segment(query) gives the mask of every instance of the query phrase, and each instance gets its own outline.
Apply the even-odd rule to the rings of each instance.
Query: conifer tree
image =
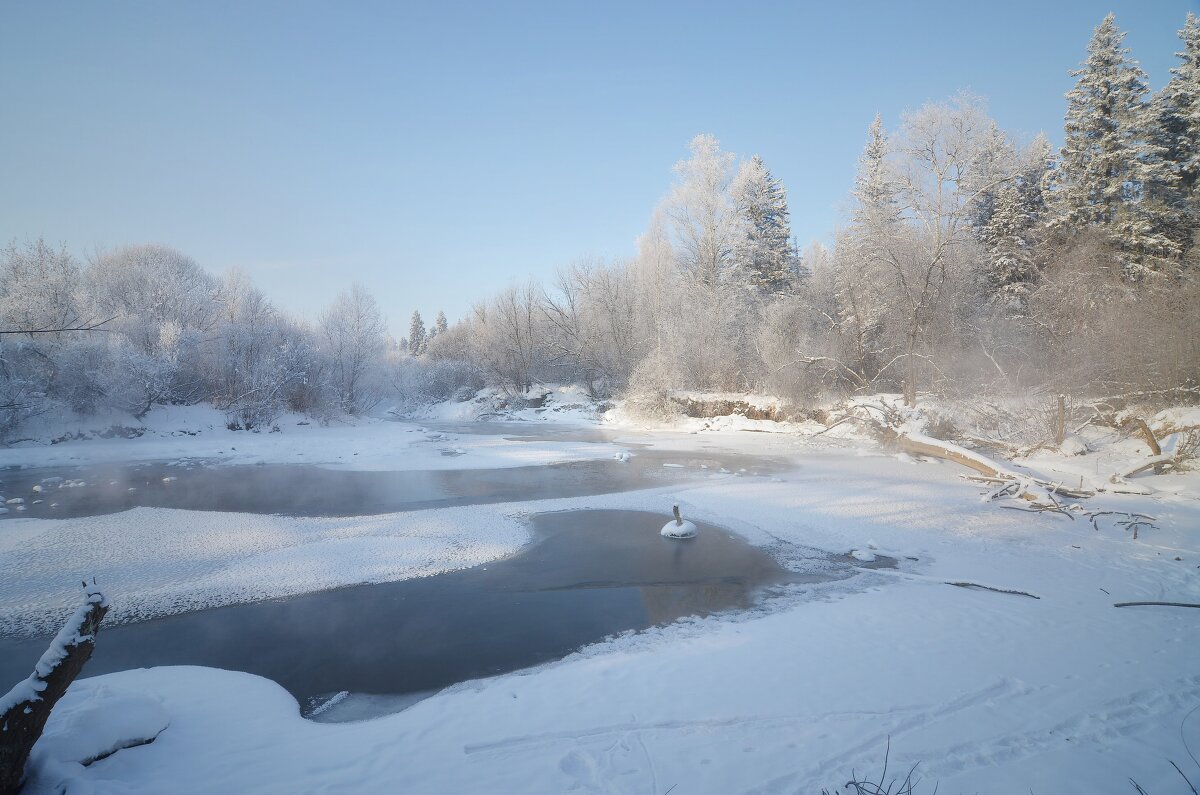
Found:
[[[1146,76],[1123,45],[1124,33],[1118,29],[1111,12],[1096,29],[1088,47],[1088,56],[1079,69],[1072,71],[1077,84],[1069,93],[1061,164],[1052,183],[1055,211],[1052,227],[1070,232],[1087,227],[1100,227],[1123,254],[1126,274],[1135,279],[1156,268],[1156,261],[1179,254],[1178,249],[1164,232],[1164,216],[1170,212],[1154,194],[1153,186],[1171,183],[1170,175],[1156,146],[1149,140],[1150,116],[1145,98],[1148,91]]]
[[[1184,49],[1176,54],[1182,62],[1171,69],[1172,78],[1152,101],[1152,139],[1169,173],[1169,179],[1151,187],[1152,196],[1165,204],[1174,214],[1166,232],[1183,252],[1192,247],[1200,218],[1200,18],[1189,12],[1183,29],[1178,32]]]
[[[855,224],[863,227],[881,229],[893,226],[899,219],[900,213],[896,199],[896,190],[890,177],[887,163],[888,143],[880,116],[876,115],[869,129],[868,141],[859,162],[859,168],[854,182],[853,196],[857,203],[853,216]]]
[[[991,194],[989,203],[977,219],[978,237],[988,251],[987,277],[994,300],[1002,302],[1014,313],[1023,313],[1030,286],[1038,278],[1034,255],[1038,227],[1045,214],[1045,195],[1042,188],[1053,161],[1050,143],[1043,135],[1039,134],[1022,155],[1012,178],[1001,183]]]
[[[425,352],[426,334],[424,323],[419,312],[415,310],[412,315],[410,323],[410,329],[408,337],[410,355],[418,356]]]
[[[444,334],[448,329],[448,321],[443,311],[439,310],[435,319],[434,329],[437,334]]]
[[[740,167],[732,187],[739,226],[733,254],[734,265],[744,281],[764,295],[777,295],[787,292],[795,283],[797,258],[791,240],[786,192],[780,180],[773,178],[758,155]]]

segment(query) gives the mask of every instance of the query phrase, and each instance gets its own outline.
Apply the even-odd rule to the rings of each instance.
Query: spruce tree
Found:
[[[876,115],[869,129],[868,140],[859,162],[859,168],[855,179],[853,195],[857,203],[853,216],[855,225],[881,230],[892,227],[899,219],[900,213],[896,199],[896,191],[890,177],[887,161],[888,144],[880,116]]]
[[[986,208],[982,208],[976,220],[978,235],[988,254],[987,276],[993,300],[1003,303],[1013,313],[1023,313],[1030,287],[1038,277],[1034,254],[1038,228],[1045,215],[1045,197],[1043,185],[1053,160],[1050,144],[1044,135],[1039,134],[1022,155],[1015,174],[992,191]]]
[[[1152,138],[1158,153],[1169,172],[1169,178],[1151,187],[1151,195],[1173,212],[1172,223],[1167,228],[1167,233],[1183,252],[1192,247],[1197,228],[1200,224],[1200,18],[1189,12],[1183,29],[1178,32],[1184,49],[1176,54],[1182,62],[1171,69],[1172,78],[1151,102]]]
[[[434,329],[437,334],[444,334],[448,329],[448,321],[443,311],[439,310],[435,319]]]
[[[426,330],[419,311],[414,310],[410,323],[410,329],[408,338],[409,342],[409,351],[410,355],[417,356],[424,353],[425,347]]]
[[[1126,274],[1135,279],[1156,268],[1156,261],[1179,252],[1163,232],[1164,208],[1148,188],[1171,181],[1163,161],[1149,137],[1150,117],[1145,97],[1148,91],[1146,76],[1123,45],[1124,33],[1118,29],[1111,12],[1096,29],[1088,47],[1088,56],[1079,69],[1071,71],[1077,85],[1067,94],[1068,106],[1065,123],[1065,142],[1053,184],[1055,214],[1052,227],[1070,233],[1086,227],[1100,227],[1124,256]]]
[[[795,283],[797,259],[791,239],[786,192],[780,180],[773,178],[758,155],[740,167],[732,188],[739,221],[739,229],[733,252],[735,266],[744,281],[763,294],[775,295],[787,292]]]

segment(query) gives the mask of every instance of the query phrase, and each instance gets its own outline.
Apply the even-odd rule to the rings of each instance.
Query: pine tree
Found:
[[[768,295],[784,294],[793,286],[796,278],[797,259],[791,239],[786,192],[780,180],[773,178],[758,155],[740,167],[732,188],[739,226],[733,253],[734,266],[743,280],[762,293]]]
[[[1167,233],[1183,252],[1192,247],[1200,218],[1200,18],[1189,12],[1183,29],[1178,32],[1184,49],[1176,54],[1182,62],[1171,69],[1172,78],[1151,102],[1152,138],[1171,178],[1151,187],[1151,196],[1165,204],[1174,214],[1174,223],[1168,227]]]
[[[448,321],[443,311],[439,310],[435,319],[434,329],[437,334],[444,334],[448,329]]]
[[[1179,253],[1163,230],[1163,206],[1146,188],[1171,181],[1164,162],[1148,138],[1150,116],[1145,98],[1148,91],[1146,76],[1123,45],[1124,33],[1117,28],[1111,12],[1096,29],[1088,47],[1088,59],[1071,74],[1079,79],[1069,93],[1061,167],[1055,172],[1054,193],[1055,216],[1052,227],[1070,232],[1091,226],[1102,228],[1125,257],[1127,275],[1136,279],[1155,267],[1155,260]]]
[[[410,323],[410,329],[408,338],[409,342],[409,355],[418,356],[425,352],[426,334],[425,326],[419,311],[414,311]]]

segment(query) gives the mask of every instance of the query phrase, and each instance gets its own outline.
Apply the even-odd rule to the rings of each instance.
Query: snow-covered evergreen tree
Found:
[[[1100,227],[1124,255],[1126,274],[1135,279],[1158,267],[1157,261],[1179,255],[1178,247],[1165,232],[1171,211],[1147,187],[1171,182],[1169,171],[1157,147],[1148,140],[1151,118],[1145,98],[1148,91],[1146,76],[1123,45],[1124,33],[1118,29],[1111,12],[1096,29],[1088,47],[1088,56],[1079,69],[1072,71],[1078,83],[1067,95],[1068,104],[1061,164],[1052,183],[1055,212],[1052,227],[1070,232],[1089,227]]]
[[[896,198],[896,189],[887,164],[888,142],[880,116],[876,115],[869,129],[868,141],[861,156],[852,194],[856,202],[853,218],[855,225],[872,228],[885,228],[893,225],[900,219],[900,211]]]
[[[978,236],[988,252],[987,277],[993,299],[1004,303],[1011,312],[1023,313],[1028,292],[1037,277],[1035,254],[1037,231],[1045,213],[1044,182],[1053,162],[1051,147],[1045,136],[1039,134],[1021,156],[1014,175],[991,192],[988,204],[978,219]]]
[[[766,296],[786,293],[795,284],[797,259],[791,239],[786,191],[780,180],[773,178],[758,155],[741,165],[732,185],[732,190],[739,226],[733,253],[734,266],[744,281]]]
[[[424,323],[419,311],[414,310],[410,323],[410,328],[408,338],[408,348],[410,355],[417,356],[424,353],[426,340],[426,331]]]
[[[892,276],[883,263],[886,250],[901,228],[901,214],[895,181],[888,161],[889,143],[880,118],[877,114],[870,127],[867,141],[860,159],[852,193],[855,203],[850,229],[839,237],[834,253],[831,283],[835,313],[834,325],[846,348],[847,367],[855,373],[860,383],[865,383],[876,375],[879,365],[878,358],[887,310],[887,293]]]
[[[448,331],[448,321],[443,311],[439,310],[436,316],[434,326],[434,331],[439,335]]]
[[[1183,29],[1178,32],[1184,49],[1177,53],[1182,62],[1171,69],[1172,78],[1152,100],[1152,138],[1169,172],[1169,180],[1152,186],[1151,194],[1175,213],[1167,233],[1183,252],[1192,247],[1200,219],[1200,18],[1189,12]]]

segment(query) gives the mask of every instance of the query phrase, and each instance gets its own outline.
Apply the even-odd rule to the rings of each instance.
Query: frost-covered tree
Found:
[[[223,278],[220,296],[221,318],[214,335],[212,403],[226,412],[230,426],[252,429],[271,424],[286,408],[305,410],[313,408],[310,390],[317,388],[317,354],[306,333],[280,316],[261,290],[255,287],[244,273],[234,269]]]
[[[520,395],[532,388],[534,374],[540,365],[543,354],[544,331],[541,326],[542,314],[540,307],[541,291],[534,283],[526,283],[506,289],[489,301],[475,306],[471,317],[472,329],[471,342],[473,354],[483,370],[500,386],[512,393]]]
[[[1039,230],[1046,212],[1043,184],[1053,161],[1050,143],[1040,133],[1018,159],[1016,173],[991,190],[976,222],[979,239],[987,249],[988,263],[986,276],[993,300],[1012,313],[1023,313],[1030,286],[1037,280],[1037,248],[1039,241]]]
[[[443,334],[448,331],[448,321],[444,311],[439,310],[436,316],[433,329],[438,335]]]
[[[88,308],[81,292],[81,271],[79,265],[64,248],[54,249],[41,239],[23,246],[11,244],[0,252],[0,331],[10,334],[53,331],[91,325],[103,320],[88,317]]]
[[[640,352],[635,316],[637,305],[633,275],[629,268],[579,261],[559,271],[552,288],[544,292],[541,309],[547,322],[546,339],[549,360],[572,381],[579,382],[595,397],[610,394],[613,389],[624,386]]]
[[[135,347],[150,356],[161,352],[164,340],[163,329],[170,326],[185,334],[208,332],[215,324],[219,309],[218,297],[220,288],[218,280],[199,266],[193,259],[173,249],[159,245],[137,245],[124,247],[100,256],[87,271],[89,288],[102,313],[116,318],[115,327],[120,329]]]
[[[747,283],[764,295],[778,295],[786,292],[795,285],[797,258],[792,244],[786,191],[781,181],[772,176],[759,156],[755,155],[741,165],[731,185],[731,190],[738,223],[732,257],[738,280]]]
[[[886,233],[895,228],[899,221],[901,212],[894,175],[888,163],[888,140],[880,117],[877,113],[869,128],[867,142],[861,155],[852,193],[855,203],[853,222],[860,227]]]
[[[664,212],[669,221],[668,228],[679,266],[692,281],[707,285],[717,285],[726,275],[732,263],[732,257],[737,231],[737,213],[728,190],[733,176],[734,154],[721,151],[717,138],[703,133],[693,138],[690,144],[691,157],[676,164],[676,182],[664,205]]]
[[[889,141],[878,114],[869,127],[867,142],[860,158],[852,193],[855,203],[850,226],[839,238],[827,277],[821,281],[831,290],[828,312],[831,332],[839,337],[841,344],[827,363],[841,377],[849,377],[855,389],[869,383],[877,374],[887,353],[884,332],[891,276],[887,263],[888,253],[894,246],[902,229],[900,200],[893,167],[889,160]]]
[[[418,311],[414,310],[410,322],[410,326],[408,338],[408,352],[413,356],[418,356],[424,353],[426,345],[426,331],[423,319]]]
[[[1123,45],[1124,33],[1116,27],[1114,14],[1109,14],[1095,31],[1088,47],[1088,57],[1072,74],[1078,81],[1069,93],[1060,168],[1053,172],[1054,227],[1069,234],[1088,227],[1100,227],[1126,256],[1126,274],[1135,279],[1156,268],[1156,260],[1178,256],[1180,247],[1166,234],[1170,209],[1146,188],[1173,182],[1161,152],[1149,139],[1152,119],[1145,99],[1148,91],[1146,75]]]
[[[1200,220],[1200,20],[1195,13],[1188,13],[1184,28],[1178,32],[1184,48],[1177,55],[1181,62],[1171,69],[1172,78],[1152,100],[1152,139],[1169,171],[1169,180],[1153,186],[1151,191],[1176,214],[1167,231],[1183,252],[1193,247]]]
[[[339,407],[347,413],[358,414],[367,411],[375,405],[381,397],[378,370],[385,347],[386,326],[375,300],[365,288],[356,284],[349,290],[341,293],[334,302],[321,316],[321,330],[333,387],[337,395]]]

